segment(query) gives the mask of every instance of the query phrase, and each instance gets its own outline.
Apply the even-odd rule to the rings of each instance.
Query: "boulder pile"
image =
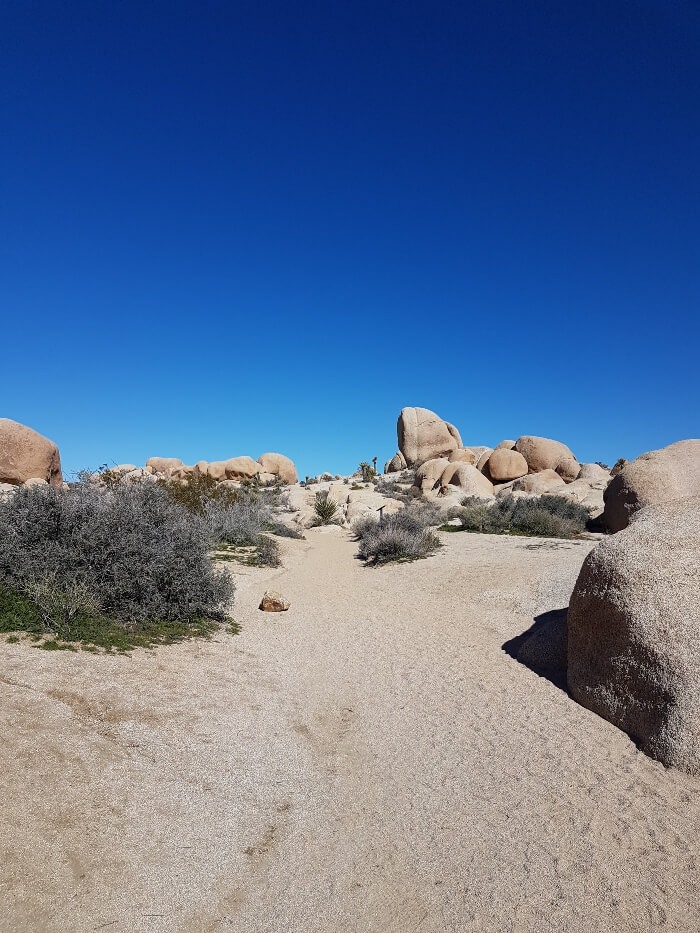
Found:
[[[294,485],[298,480],[296,468],[292,460],[280,453],[264,453],[256,461],[246,455],[215,462],[199,461],[193,465],[187,465],[177,458],[150,457],[144,467],[139,468],[132,464],[121,464],[107,470],[111,478],[130,481],[137,481],[147,479],[166,479],[185,483],[191,476],[206,475],[218,482],[238,483],[255,479],[263,483],[279,482],[285,485]],[[96,473],[95,478],[98,482],[103,476]]]
[[[453,505],[466,495],[488,499],[504,495],[536,496],[543,495],[559,495],[589,506],[593,518],[603,513],[603,492],[611,476],[610,472],[595,464],[581,464],[567,445],[555,440],[526,434],[515,440],[503,440],[495,448],[464,445],[456,427],[440,418],[435,412],[421,408],[403,408],[397,422],[398,452],[385,465],[385,474],[397,473],[409,467],[415,469],[414,488],[420,493],[446,507]]]

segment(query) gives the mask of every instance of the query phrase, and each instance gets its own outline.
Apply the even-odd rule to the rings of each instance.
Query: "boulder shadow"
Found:
[[[567,607],[543,613],[535,617],[532,625],[528,630],[504,643],[502,648],[507,654],[567,693]]]

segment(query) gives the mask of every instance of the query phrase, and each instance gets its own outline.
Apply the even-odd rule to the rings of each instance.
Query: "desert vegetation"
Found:
[[[83,641],[108,648],[175,640],[189,634],[206,634],[228,619],[227,612],[233,600],[234,584],[228,572],[216,568],[209,557],[213,541],[212,526],[206,515],[185,508],[156,483],[120,484],[101,488],[89,483],[78,483],[66,490],[47,486],[23,488],[0,502],[0,628],[4,631],[28,631],[34,635],[49,635],[63,642]]]
[[[443,530],[476,532],[494,534],[517,534],[522,535],[567,538],[575,537],[585,531],[590,515],[590,509],[561,496],[542,496],[535,499],[519,498],[508,495],[496,499],[493,503],[474,497],[465,497],[460,506],[449,509],[447,519],[459,519],[461,525],[445,525]]]
[[[439,509],[430,503],[422,502],[388,516],[380,520],[369,514],[356,520],[353,526],[353,531],[359,543],[358,556],[370,565],[377,565],[395,561],[408,561],[426,557],[435,552],[442,544],[433,529],[441,520]]]

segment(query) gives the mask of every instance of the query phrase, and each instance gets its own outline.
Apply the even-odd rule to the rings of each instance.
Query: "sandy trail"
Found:
[[[117,658],[42,652],[25,645],[0,645],[3,802],[1,857],[0,931],[239,931],[243,933],[370,931],[397,933],[452,931],[697,931],[700,903],[698,782],[645,758],[624,734],[574,703],[563,691],[506,655],[501,645],[529,627],[537,613],[564,607],[589,544],[458,534],[445,536],[446,548],[429,560],[368,571],[353,557],[356,547],[340,529],[317,529],[304,542],[285,541],[285,569],[241,572],[235,615],[243,623],[242,635]],[[257,612],[261,592],[270,584],[292,599],[292,610],[279,616]]]

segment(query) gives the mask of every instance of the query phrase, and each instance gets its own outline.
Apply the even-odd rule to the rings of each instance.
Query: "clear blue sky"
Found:
[[[488,443],[530,432],[564,440],[582,460],[626,458],[700,432],[700,3],[695,0],[522,0],[359,2],[4,0],[0,9],[0,346],[0,414],[26,423],[59,442],[66,471],[108,462],[143,462],[150,455],[179,456],[187,462],[278,450],[292,456],[302,473],[349,471],[375,454],[382,462],[396,450],[395,420],[403,405],[430,407],[458,426],[466,443]]]

